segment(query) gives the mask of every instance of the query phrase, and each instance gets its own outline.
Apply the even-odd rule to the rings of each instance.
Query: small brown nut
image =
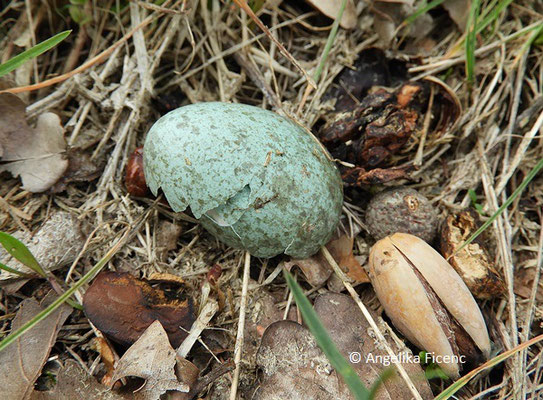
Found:
[[[490,341],[485,323],[479,307],[463,281],[441,255],[425,242],[416,236],[402,233],[396,233],[377,242],[371,249],[369,261],[370,278],[378,298],[396,328],[409,340],[418,347],[430,353],[437,364],[452,378],[458,378],[464,363],[473,364],[489,357],[490,349]]]
[[[422,195],[412,188],[399,187],[389,189],[381,192],[374,196],[368,205],[366,213],[366,222],[371,235],[377,240],[381,239],[396,232],[408,233],[419,237],[427,242],[432,242],[436,235],[438,223],[437,214],[435,207],[431,205],[427,198]]]
[[[134,196],[141,197],[147,196],[150,192],[147,186],[144,174],[143,163],[143,147],[137,147],[129,158],[126,169],[125,178],[125,183],[128,193]]]
[[[472,210],[467,210],[448,216],[442,227],[440,234],[441,253],[449,262],[464,281],[474,296],[480,299],[489,299],[501,295],[505,292],[505,285],[503,280],[494,267],[485,245],[480,236],[457,253],[456,253],[460,246],[480,227],[480,223],[477,213]]]

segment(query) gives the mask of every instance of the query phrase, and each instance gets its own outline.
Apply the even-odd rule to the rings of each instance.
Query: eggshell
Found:
[[[149,131],[144,145],[144,171],[148,186],[155,195],[160,187],[174,211],[182,211],[189,207],[194,215],[208,231],[230,246],[246,249],[256,257],[270,257],[283,253],[299,258],[310,256],[329,240],[339,221],[343,198],[341,178],[337,169],[319,142],[301,126],[275,113],[248,105],[213,102],[185,106],[170,112],[158,120]]]

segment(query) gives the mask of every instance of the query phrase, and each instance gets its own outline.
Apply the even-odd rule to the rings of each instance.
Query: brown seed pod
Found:
[[[503,280],[494,267],[485,245],[480,236],[457,253],[458,248],[479,228],[480,222],[477,213],[472,210],[466,210],[447,217],[441,229],[440,236],[441,252],[462,278],[474,296],[480,299],[489,299],[500,295],[505,292],[505,285]]]
[[[125,183],[128,193],[134,196],[141,197],[147,196],[150,192],[147,186],[144,174],[143,163],[143,147],[137,147],[129,158],[126,169],[125,178]]]
[[[438,222],[436,208],[430,204],[427,198],[422,195],[412,188],[399,187],[389,189],[379,193],[373,197],[368,205],[366,213],[366,222],[371,235],[377,240],[381,239],[393,233],[398,232],[408,233],[419,237],[427,242],[432,242],[436,235]]]
[[[107,271],[99,274],[85,293],[83,300],[84,312],[91,322],[100,330],[114,341],[123,345],[128,346],[135,342],[141,335],[155,320],[159,320],[167,333],[173,347],[178,347],[187,335],[195,319],[192,302],[188,300],[183,301],[167,299],[163,291],[154,288],[146,281],[137,278],[128,273]]]

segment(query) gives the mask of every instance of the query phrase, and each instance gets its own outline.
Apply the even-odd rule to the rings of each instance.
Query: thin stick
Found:
[[[277,46],[283,55],[303,74],[307,81],[309,85],[315,88],[316,86],[314,81],[307,73],[304,69],[299,63],[278,40],[271,34],[270,30],[266,27],[255,13],[254,13],[245,0],[234,0],[235,3],[248,14],[251,18],[259,27]]]
[[[340,268],[330,253],[325,246],[321,246],[321,251],[324,256],[333,269],[336,274],[341,280],[353,299],[355,301],[373,330],[380,343],[392,359],[396,359],[396,355],[390,346],[371,315],[360,299],[353,287],[348,281],[346,276]],[[417,390],[411,379],[401,364],[394,362],[394,365],[412,393],[415,399],[422,400],[421,396]]]
[[[423,125],[422,133],[414,162],[414,165],[419,166],[422,164],[423,154],[425,143],[431,120],[432,115],[432,111],[434,99],[434,87],[432,84],[431,88],[427,111]]]
[[[192,326],[190,331],[188,335],[181,344],[176,351],[179,357],[186,358],[186,357],[196,341],[197,341],[202,331],[207,328],[209,322],[213,317],[218,310],[218,303],[213,299],[208,299],[208,300],[199,315],[197,319]]]
[[[250,267],[250,253],[246,251],[245,258],[242,287],[242,291],[240,305],[240,311],[239,316],[237,337],[236,340],[234,356],[235,368],[230,394],[230,400],[236,400],[240,371],[240,364],[243,345],[246,310]]]

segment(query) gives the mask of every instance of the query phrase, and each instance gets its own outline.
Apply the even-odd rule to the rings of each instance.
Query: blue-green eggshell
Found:
[[[339,221],[343,202],[342,183],[338,170],[314,137],[299,125],[273,112],[242,104],[211,102],[193,104],[173,110],[158,120],[149,131],[144,146],[144,172],[148,186],[154,194],[161,188],[174,212],[184,211],[188,207],[205,228],[223,242],[233,247],[246,249],[256,257],[271,257],[283,253],[299,258],[305,258],[317,252],[331,237]]]

